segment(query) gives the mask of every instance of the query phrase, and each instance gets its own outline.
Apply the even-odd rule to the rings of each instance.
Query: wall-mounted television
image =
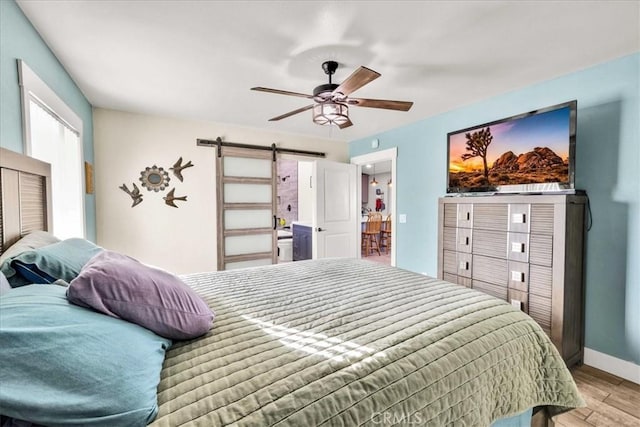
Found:
[[[448,177],[447,194],[481,193],[491,192],[495,193],[568,192],[574,191],[576,126],[577,102],[575,100],[522,114],[448,133]]]

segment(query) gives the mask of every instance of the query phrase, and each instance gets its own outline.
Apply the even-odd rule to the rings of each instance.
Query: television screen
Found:
[[[448,180],[447,193],[488,192],[547,192],[568,191],[574,189],[574,171],[577,100],[453,132],[448,134]]]

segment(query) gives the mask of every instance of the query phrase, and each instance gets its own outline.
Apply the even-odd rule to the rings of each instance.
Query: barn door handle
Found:
[[[277,228],[277,220],[276,215],[273,215],[273,230],[276,230]]]

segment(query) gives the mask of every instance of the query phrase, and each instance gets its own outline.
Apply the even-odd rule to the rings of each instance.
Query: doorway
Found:
[[[360,209],[356,202],[358,182],[355,165],[324,160],[302,161],[293,156],[283,156],[278,159],[276,176],[277,184],[276,196],[278,233],[278,262],[298,261],[331,257],[355,257],[358,247],[357,234],[354,229],[360,218]]]
[[[383,228],[390,227],[390,233],[386,235],[380,233],[376,236],[378,245],[380,245],[380,253],[371,250],[367,253],[361,252],[360,256],[372,261],[379,262],[396,266],[396,237],[397,233],[393,232],[396,228],[397,221],[396,196],[396,168],[397,148],[394,148],[375,152],[351,158],[351,163],[357,165],[357,172],[361,179],[361,184],[358,188],[358,204],[362,209],[362,220],[359,225],[358,234],[360,247],[363,247],[363,232],[369,213],[380,213],[383,221],[389,217],[389,226],[383,224]]]

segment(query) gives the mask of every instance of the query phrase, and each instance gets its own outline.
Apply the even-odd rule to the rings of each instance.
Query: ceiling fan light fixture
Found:
[[[349,122],[348,109],[348,105],[329,101],[327,102],[315,104],[313,110],[313,122],[320,125],[334,125],[339,126]]]
[[[363,107],[402,111],[407,111],[412,107],[413,102],[375,99],[355,98],[350,98],[350,94],[379,77],[381,74],[362,65],[341,83],[337,84],[332,82],[332,76],[340,65],[335,61],[325,61],[322,65],[322,69],[328,77],[328,83],[320,85],[314,88],[313,95],[263,87],[253,87],[251,90],[312,99],[314,103],[270,119],[268,121],[277,121],[300,113],[304,111],[312,110],[313,122],[319,125],[334,125],[343,130],[353,125],[348,114],[349,106]]]

